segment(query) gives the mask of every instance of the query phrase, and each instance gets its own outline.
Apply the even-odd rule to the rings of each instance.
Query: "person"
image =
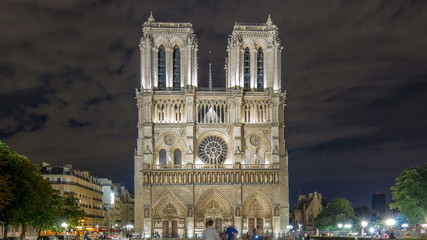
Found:
[[[231,240],[234,239],[235,235],[239,234],[238,233],[238,231],[232,226],[234,225],[230,225],[226,230],[225,232],[227,235],[227,240]]]
[[[202,235],[202,239],[205,240],[221,240],[216,230],[213,226],[213,220],[209,219],[206,223],[206,228],[203,230]]]
[[[84,240],[90,240],[88,233],[86,232],[84,236]]]

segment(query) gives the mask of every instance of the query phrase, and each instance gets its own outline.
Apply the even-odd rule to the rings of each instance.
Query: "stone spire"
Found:
[[[213,86],[211,85],[213,85],[212,74],[212,63],[209,63],[209,68],[208,81],[209,91],[212,91]],[[209,51],[209,59],[210,57],[211,51]]]
[[[154,19],[152,11],[151,10],[150,15],[148,18],[148,22],[155,22],[155,19]]]
[[[267,26],[271,27],[273,23],[271,19],[270,15],[269,13],[268,18],[267,23],[266,21]]]
[[[212,69],[211,70],[212,63],[209,63],[209,73],[208,77],[209,83],[209,91],[212,91]]]

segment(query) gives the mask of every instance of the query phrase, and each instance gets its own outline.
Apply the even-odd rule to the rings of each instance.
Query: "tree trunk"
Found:
[[[22,224],[21,229],[22,227],[21,232],[21,234],[19,238],[21,239],[19,240],[24,240],[25,239],[26,229],[27,225],[26,224]]]
[[[7,238],[8,228],[9,224],[5,223],[4,226],[4,236],[2,237]]]

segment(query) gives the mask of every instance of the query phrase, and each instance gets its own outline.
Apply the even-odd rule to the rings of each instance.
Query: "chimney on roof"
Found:
[[[63,168],[64,167],[72,169],[72,164],[63,164]]]

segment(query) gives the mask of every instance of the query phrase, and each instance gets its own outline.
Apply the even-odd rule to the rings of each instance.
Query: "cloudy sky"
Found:
[[[214,86],[223,87],[227,39],[235,22],[266,22],[269,13],[279,29],[283,47],[282,82],[288,94],[286,117],[286,137],[289,154],[290,194],[292,203],[296,202],[298,193],[321,192],[329,200],[338,197],[348,198],[355,206],[370,205],[371,194],[375,192],[389,193],[389,188],[405,167],[422,164],[427,158],[427,1],[351,0],[233,1],[204,0],[200,1],[173,0],[141,1],[93,1],[49,0],[45,1],[15,0],[1,0],[0,6],[0,139],[17,151],[27,156],[35,163],[48,162],[52,164],[72,163],[76,169],[89,170],[94,176],[110,178],[133,189],[133,155],[137,137],[135,91],[139,86],[139,43],[142,25],[152,11],[158,22],[191,22],[199,40],[199,79],[201,86],[207,86],[208,51],[212,51],[210,58],[214,66]]]

